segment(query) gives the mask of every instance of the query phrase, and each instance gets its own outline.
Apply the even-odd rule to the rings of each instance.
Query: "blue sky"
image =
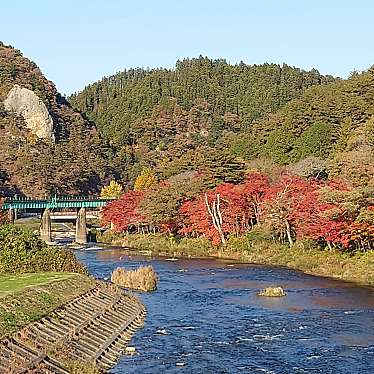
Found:
[[[347,77],[351,71],[366,69],[374,63],[374,21],[374,0],[313,0],[186,0],[121,0],[66,0],[62,1],[42,0],[4,0],[1,5],[0,22],[0,40],[21,50],[25,56],[36,62],[48,79],[52,80],[62,93],[68,94],[78,90],[102,77],[130,67],[173,67],[177,59],[202,55],[214,58],[225,58],[233,64],[242,60],[249,64],[269,62],[285,63],[307,69],[314,67],[323,73]]]

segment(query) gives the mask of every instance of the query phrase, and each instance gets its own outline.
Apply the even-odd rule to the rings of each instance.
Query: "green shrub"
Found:
[[[38,297],[40,300],[41,301],[47,304],[53,305],[55,301],[53,296],[50,294],[46,292],[43,292],[39,294]]]
[[[12,313],[7,311],[1,311],[0,314],[0,324],[3,323],[12,328],[16,326],[17,326],[16,316]]]
[[[30,232],[18,228],[12,225],[2,225],[0,228],[0,273],[14,273],[37,272],[51,271],[56,272],[65,272],[86,273],[85,267],[77,261],[73,253],[69,251],[60,248],[48,246],[36,236]]]
[[[233,252],[244,253],[248,251],[256,250],[263,244],[267,246],[272,243],[271,233],[264,228],[255,228],[245,234],[240,236],[229,236],[227,244],[227,251]]]
[[[244,235],[245,239],[251,242],[260,242],[266,240],[272,240],[271,232],[270,231],[260,227],[256,227]]]

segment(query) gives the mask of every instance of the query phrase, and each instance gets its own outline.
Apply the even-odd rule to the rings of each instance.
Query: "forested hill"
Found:
[[[364,186],[368,185],[374,188],[374,66],[361,73],[353,73],[349,79],[339,81],[323,86],[314,86],[307,90],[298,98],[291,101],[278,111],[255,123],[251,129],[238,134],[232,134],[224,140],[233,154],[245,160],[259,159],[264,160],[270,159],[282,165],[290,165],[293,170],[307,177],[313,169],[323,170],[331,178],[339,178],[354,186]]]
[[[232,181],[241,180],[236,150],[231,150],[231,144],[236,142],[231,138],[253,128],[254,124],[281,108],[287,103],[301,96],[308,88],[316,86],[325,86],[337,80],[330,76],[322,76],[316,69],[309,72],[285,65],[268,64],[250,66],[243,63],[231,65],[224,60],[212,60],[201,57],[195,59],[187,59],[177,62],[175,69],[132,69],[115,75],[88,86],[80,93],[72,95],[69,100],[76,109],[82,112],[96,124],[101,135],[109,142],[113,155],[110,162],[123,184],[131,186],[137,175],[146,167],[151,167],[160,179],[166,178],[184,171],[204,169],[206,173],[222,175],[214,177],[218,181]],[[227,170],[227,176],[223,175],[217,170]]]
[[[83,118],[57,91],[53,83],[47,80],[40,71],[36,64],[26,58],[17,50],[0,42],[0,195],[22,193],[32,196],[42,196],[54,193],[87,193],[98,189],[104,174],[104,160],[100,137],[94,125]],[[19,111],[9,109],[5,103],[11,97],[12,105],[18,106]],[[47,134],[43,137],[37,136],[39,132]],[[51,128],[47,129],[49,123]]]
[[[315,85],[323,85],[334,80],[332,76],[324,76],[314,69],[309,72],[285,65],[281,66],[275,64],[253,65],[240,64],[231,66],[224,60],[216,60],[200,57],[176,62],[176,69],[155,69],[151,70],[133,69],[123,71],[86,87],[82,92],[72,95],[69,99],[75,107],[84,113],[95,122],[103,135],[117,145],[133,144],[134,124],[155,114],[155,111],[180,112],[186,111],[192,116],[199,117],[199,121],[211,122],[202,129],[206,138],[216,139],[225,127],[233,128],[232,124],[227,122],[235,122],[235,131],[248,127],[254,119],[261,118],[264,114],[274,112],[292,99],[299,96],[309,87]],[[208,121],[202,117],[210,117]]]
[[[308,89],[298,98],[291,101],[276,112],[255,123],[250,130],[245,132],[231,144],[232,148],[237,155],[246,159],[260,156],[269,157],[282,164],[290,164],[311,155],[326,159],[334,157],[337,152],[344,150],[352,137],[360,131],[370,119],[374,113],[374,66],[361,73],[353,73],[349,79],[336,81],[324,86],[315,86]]]

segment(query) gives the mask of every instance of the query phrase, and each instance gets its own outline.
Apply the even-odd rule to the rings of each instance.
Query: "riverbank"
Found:
[[[374,285],[374,252],[359,253],[353,254],[336,251],[321,250],[310,243],[297,242],[292,248],[288,246],[259,239],[255,240],[244,237],[240,238],[230,238],[226,247],[218,247],[211,245],[209,241],[203,238],[184,238],[180,240],[160,234],[139,235],[135,234],[128,235],[108,233],[99,238],[102,242],[142,251],[143,254],[153,255],[183,257],[213,257],[247,263],[276,266],[282,266],[301,271],[308,274],[328,277],[370,285]]]
[[[59,274],[55,273],[33,274],[13,276],[17,291],[11,291],[0,299],[0,326],[1,330],[0,353],[0,372],[33,372],[34,368],[38,372],[50,372],[62,374],[97,374],[105,372],[115,365],[126,349],[128,343],[137,329],[143,326],[146,310],[137,297],[126,293],[117,287],[87,276],[67,273]],[[0,278],[0,290],[9,288],[11,279]]]
[[[67,303],[82,294],[87,292],[95,287],[96,283],[95,279],[82,274],[64,273],[30,273],[25,274],[6,276],[0,276],[0,339],[18,330],[31,322],[38,320],[47,315],[57,308]]]
[[[86,267],[76,259],[75,254],[66,248],[49,247],[29,231],[3,224],[0,229],[0,373],[29,372],[51,372],[61,374],[97,374],[105,372],[117,363],[136,329],[142,326],[146,311],[144,307],[136,297],[125,293],[118,287],[95,279],[89,276]]]

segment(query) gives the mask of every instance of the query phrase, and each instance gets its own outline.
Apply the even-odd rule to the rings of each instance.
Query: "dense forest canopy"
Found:
[[[352,137],[363,129],[374,113],[374,66],[361,74],[355,73],[348,79],[334,82],[324,86],[315,86],[305,91],[302,96],[291,101],[282,108],[262,121],[257,122],[251,131],[246,131],[240,141],[257,148],[257,155],[269,156],[279,163],[286,164],[298,161],[307,156],[312,155],[326,159],[334,157],[336,153],[344,150]],[[236,154],[246,157],[239,150]]]
[[[222,117],[227,113],[240,117],[241,127],[248,126],[252,121],[276,110],[292,99],[299,96],[306,89],[311,86],[325,84],[334,80],[332,76],[324,76],[314,69],[308,72],[286,65],[280,66],[275,64],[247,65],[242,62],[237,65],[230,65],[224,59],[214,60],[201,56],[197,58],[177,61],[175,69],[130,69],[109,77],[105,77],[99,82],[89,85],[81,93],[72,95],[69,99],[75,106],[95,122],[104,135],[121,144],[131,144],[131,134],[133,125],[137,122],[151,116],[157,106],[162,106],[167,111],[171,109],[170,105],[179,107],[181,111],[189,111],[199,102],[207,103],[212,122],[222,122]]]
[[[310,87],[315,85],[324,86],[337,80],[330,76],[324,76],[314,69],[309,72],[285,65],[281,66],[275,64],[251,65],[244,64],[230,65],[224,60],[212,60],[202,57],[177,62],[175,69],[130,69],[87,86],[82,92],[72,95],[69,99],[73,106],[96,124],[101,134],[109,143],[114,154],[110,161],[124,184],[131,184],[143,168],[151,167],[161,179],[184,171],[201,169],[213,171],[218,169],[218,165],[227,165],[240,162],[237,158],[234,137],[252,129],[255,123],[280,108],[293,99],[299,97]],[[227,180],[220,175],[219,180]]]
[[[296,240],[311,240],[317,245],[344,250],[369,250],[373,248],[374,144],[374,68],[353,75],[345,80],[322,76],[315,70],[307,72],[284,65],[265,64],[260,66],[230,65],[223,60],[214,61],[201,57],[178,62],[174,70],[158,69],[147,71],[142,69],[126,71],[92,84],[70,98],[71,102],[97,125],[102,135],[111,145],[120,168],[126,165],[126,179],[135,182],[133,191],[131,182],[121,198],[105,207],[102,221],[120,232],[148,232],[157,230],[173,236],[203,237],[215,244],[226,244],[231,238],[254,233],[270,240],[293,245]]]

